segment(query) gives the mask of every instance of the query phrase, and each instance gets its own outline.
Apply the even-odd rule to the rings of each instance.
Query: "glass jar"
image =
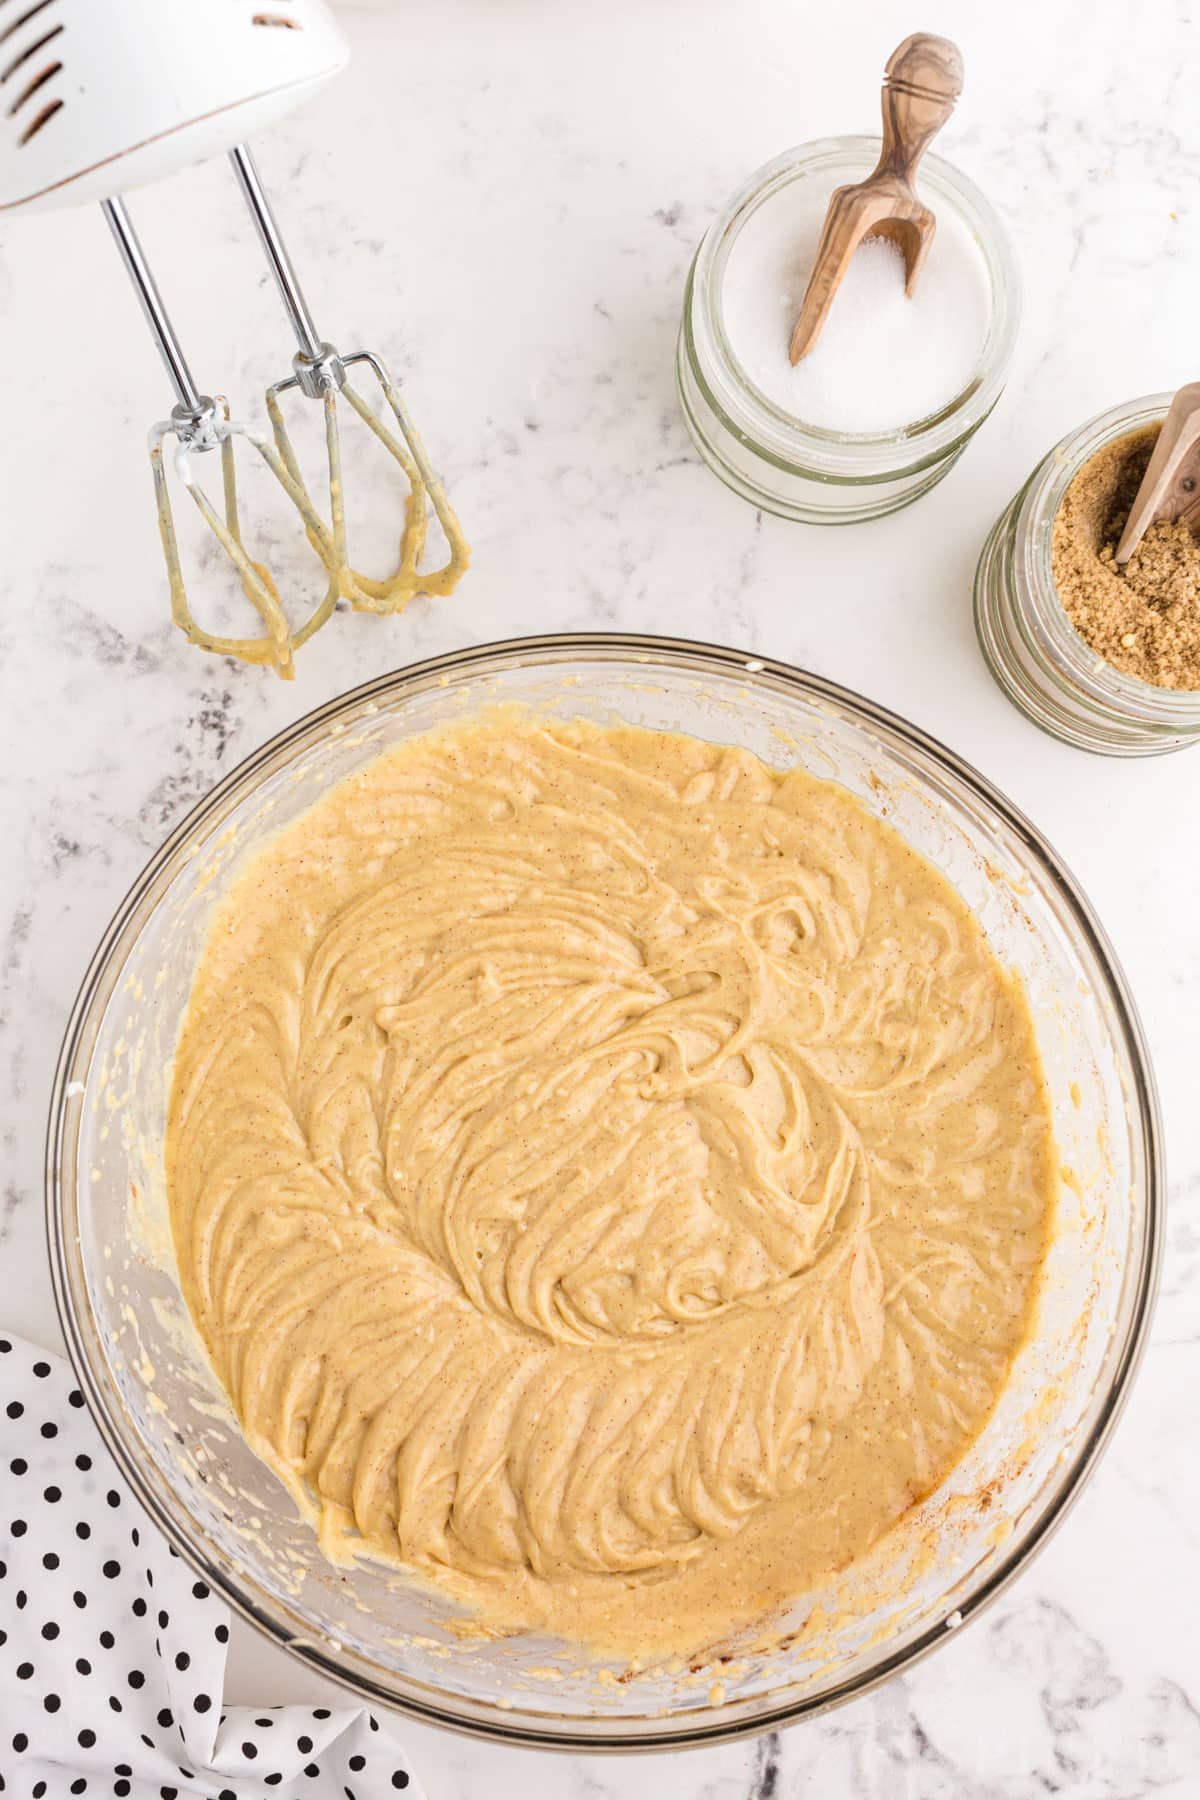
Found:
[[[1067,489],[1081,467],[1111,441],[1162,420],[1173,395],[1166,393],[1130,401],[1102,413],[1059,442],[1041,462],[995,524],[978,561],[974,593],[976,628],[981,650],[995,679],[1013,703],[1038,727],[1076,747],[1108,755],[1153,755],[1181,748],[1200,737],[1200,691],[1159,688],[1116,669],[1089,647],[1076,631],[1058,598],[1051,567],[1052,526]]]
[[[786,412],[759,390],[731,350],[724,326],[721,295],[725,267],[735,238],[755,209],[796,179],[821,181],[827,190],[863,179],[877,164],[878,137],[849,136],[819,140],[789,151],[754,173],[733,196],[700,244],[689,273],[677,350],[677,382],[688,430],[703,459],[726,484],[757,507],[796,520],[813,523],[850,523],[881,516],[910,503],[944,477],[995,403],[1004,385],[1021,314],[1019,276],[1004,226],[978,188],[950,164],[930,153],[921,162],[920,187],[934,212],[953,212],[981,251],[991,291],[990,322],[974,374],[962,391],[933,414],[898,429],[875,433],[842,433],[806,424]]]

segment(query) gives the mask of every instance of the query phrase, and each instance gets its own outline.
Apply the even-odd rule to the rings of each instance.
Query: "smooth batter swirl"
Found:
[[[578,1616],[651,1575],[682,1580],[753,1523],[754,1594],[729,1594],[726,1617],[761,1592],[764,1567],[810,1544],[845,1562],[939,1480],[979,1430],[1005,1381],[1043,1249],[1049,1192],[1049,1123],[1024,1003],[948,883],[840,789],[690,738],[506,718],[417,741],[330,793],[254,863],[222,910],[204,957],[175,1066],[167,1162],[185,1294],[254,1447],[317,1499],[330,1535],[358,1533],[375,1550],[486,1585],[503,1576],[506,1609],[519,1622]]]

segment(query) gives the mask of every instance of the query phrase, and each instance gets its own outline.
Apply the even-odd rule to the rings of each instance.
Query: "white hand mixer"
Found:
[[[174,620],[194,645],[294,674],[293,653],[324,624],[340,601],[377,614],[400,611],[417,592],[440,595],[454,589],[469,556],[459,525],[382,358],[365,348],[344,356],[319,334],[243,137],[286,112],[346,64],[349,49],[322,0],[27,0],[0,0],[0,213],[100,200],[177,396],[170,415],[150,432],[150,457]],[[291,375],[267,389],[270,437],[231,417],[226,400],[199,391],[118,190],[153,181],[221,151],[227,151],[298,342]],[[239,514],[233,449],[237,436],[251,444],[297,510],[329,578],[324,596],[300,624],[289,624],[275,580],[245,546]],[[348,551],[338,419],[338,398],[346,401],[403,471],[409,488],[397,568],[381,581],[354,570]],[[264,635],[244,639],[214,635],[196,622],[188,602],[163,455],[170,439],[177,475],[237,572],[241,588],[262,619]],[[279,402],[290,389],[323,405],[329,500],[324,517],[309,496]],[[217,451],[223,492],[219,510],[200,485],[197,465],[211,451]],[[420,570],[432,513],[446,541],[446,558],[436,570]],[[374,377],[390,418],[381,417],[347,378],[352,368]]]

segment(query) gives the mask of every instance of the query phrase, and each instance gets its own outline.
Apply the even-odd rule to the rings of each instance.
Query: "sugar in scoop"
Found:
[[[886,238],[868,238],[860,245],[840,285],[817,343],[794,368],[789,361],[788,344],[806,288],[832,189],[825,181],[801,175],[766,195],[744,221],[730,245],[720,283],[719,306],[729,350],[747,378],[768,399],[797,421],[843,434],[899,431],[945,407],[968,386],[980,363],[991,315],[991,284],[983,254],[967,226],[948,207],[940,210],[935,236],[912,297],[905,294],[905,264],[897,247]]]

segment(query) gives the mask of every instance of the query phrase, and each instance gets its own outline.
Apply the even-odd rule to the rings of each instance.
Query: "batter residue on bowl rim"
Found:
[[[166,1168],[184,1295],[252,1446],[319,1506],[326,1547],[398,1557],[506,1628],[538,1627],[609,1650],[690,1654],[771,1613],[851,1563],[943,1478],[985,1424],[1030,1325],[1056,1180],[1049,1107],[1024,996],[947,880],[842,788],[691,737],[498,714],[402,745],[334,788],[258,855],[219,908],[194,985],[173,1074]]]

